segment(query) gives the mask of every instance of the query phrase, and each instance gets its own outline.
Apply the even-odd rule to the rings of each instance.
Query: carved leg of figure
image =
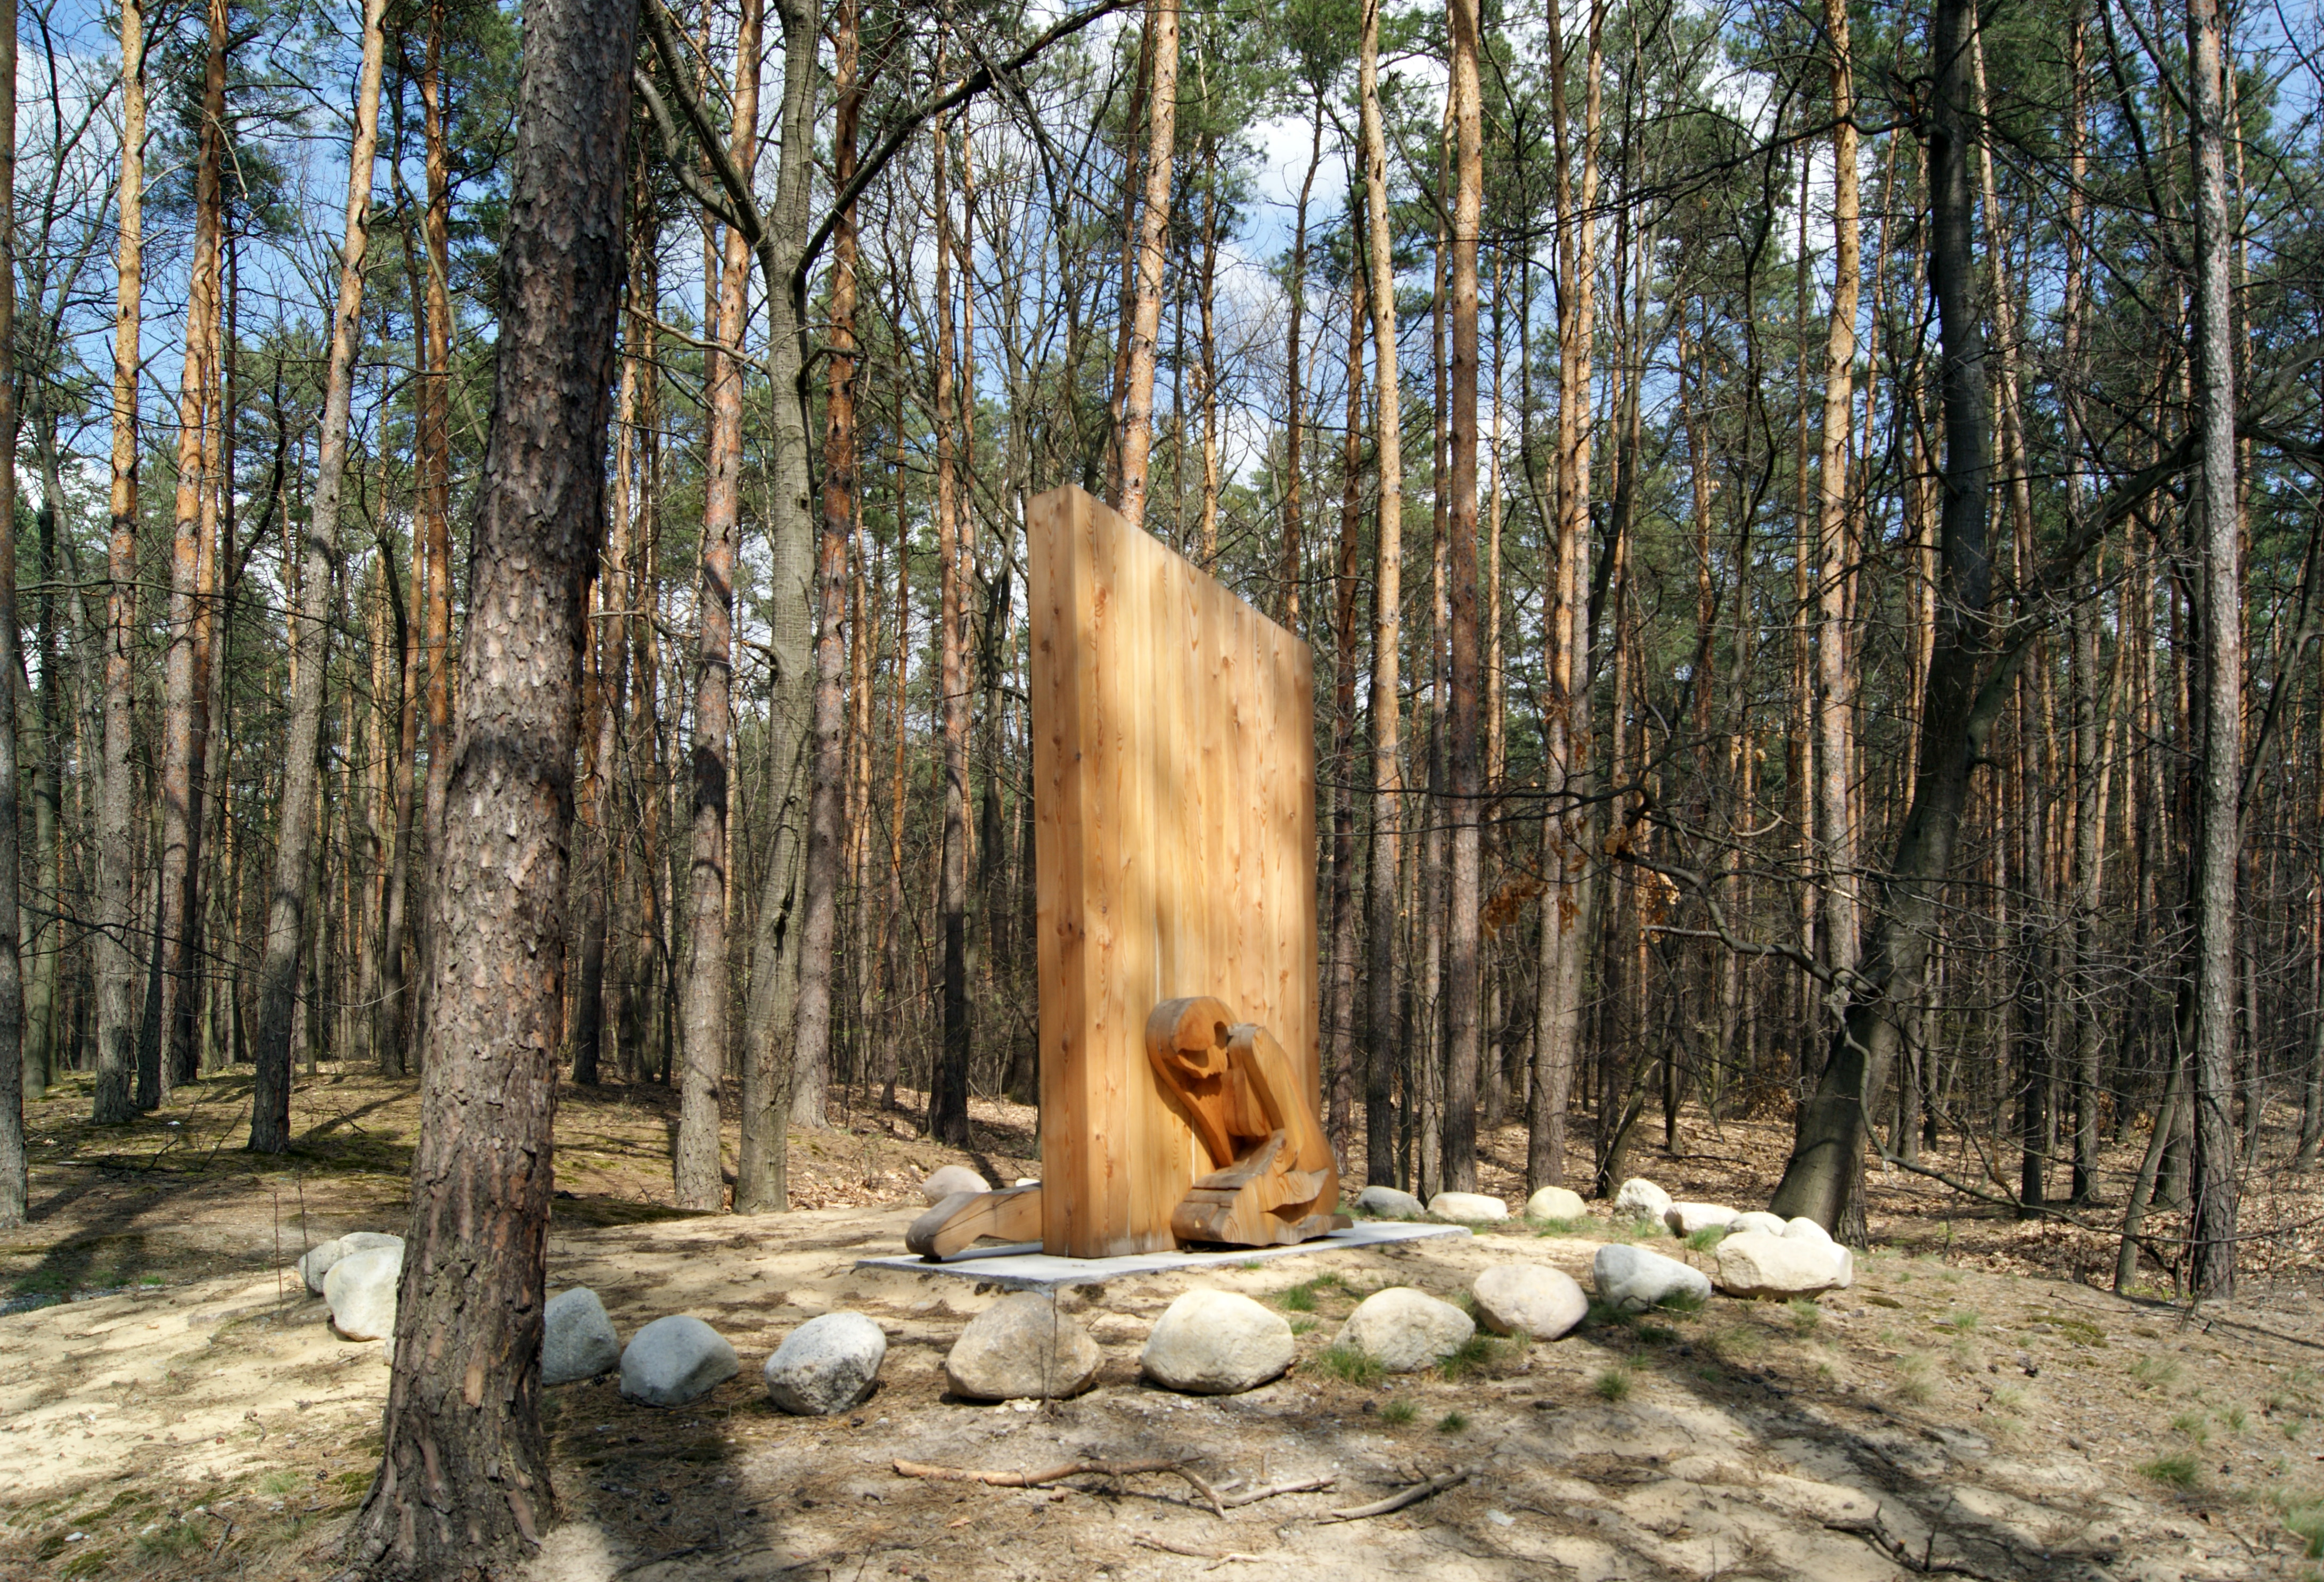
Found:
[[[988,1237],[1008,1242],[1040,1241],[1043,1233],[1041,1186],[1037,1184],[982,1193],[962,1192],[952,1194],[931,1207],[908,1228],[906,1239],[908,1250],[935,1262]]]

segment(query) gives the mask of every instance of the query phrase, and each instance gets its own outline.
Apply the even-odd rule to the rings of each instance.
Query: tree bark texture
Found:
[[[635,8],[601,0],[537,0],[529,7],[498,296],[502,308],[492,418],[478,490],[446,827],[428,895],[439,948],[431,953],[420,1124],[380,1471],[349,1535],[350,1559],[374,1577],[432,1578],[490,1565],[521,1543],[534,1544],[556,1515],[539,1402],[553,1119],[567,920],[567,891],[585,598],[604,532],[604,457],[623,258],[622,213]]]
[[[1134,526],[1143,526],[1148,500],[1157,352],[1169,233],[1179,41],[1178,0],[1149,0],[1146,21],[1152,42],[1145,181],[1138,236],[1136,282],[1130,332],[1128,376],[1118,448],[1120,460],[1120,490],[1115,507]]]

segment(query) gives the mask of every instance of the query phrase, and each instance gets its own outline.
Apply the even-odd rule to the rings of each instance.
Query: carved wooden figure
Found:
[[[1176,553],[1078,489],[1062,488],[1031,501],[1027,510],[1043,1182],[995,1210],[976,1200],[916,1223],[909,1244],[923,1254],[984,1234],[1029,1235],[1038,1200],[1038,1237],[1047,1253],[1089,1258],[1172,1249],[1184,1238],[1270,1245],[1327,1230],[1338,1184],[1320,1128],[1311,658],[1305,646]],[[1149,1058],[1147,1025],[1159,1005],[1192,995],[1222,1008],[1164,1068]],[[1234,1099],[1190,1099],[1215,1060]],[[1247,1169],[1250,1178],[1230,1189],[1214,1178]]]

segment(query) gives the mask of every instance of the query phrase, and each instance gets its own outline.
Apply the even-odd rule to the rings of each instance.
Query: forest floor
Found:
[[[1069,1403],[968,1406],[946,1395],[941,1362],[964,1320],[997,1298],[967,1278],[856,1268],[857,1256],[898,1251],[927,1170],[957,1161],[1000,1182],[1038,1173],[1030,1109],[979,1102],[966,1154],[918,1139],[910,1114],[835,1110],[832,1130],[792,1134],[794,1215],[736,1219],[679,1214],[669,1207],[672,1094],[613,1084],[562,1093],[549,1283],[595,1287],[623,1334],[666,1312],[696,1313],[736,1344],[743,1372],[692,1406],[663,1412],[624,1402],[610,1378],[546,1393],[562,1525],[526,1570],[534,1582],[711,1582],[711,1578],[1307,1577],[1882,1578],[1927,1571],[2001,1579],[2314,1577],[2310,1535],[2324,1531],[2324,1280],[2307,1227],[2324,1217],[2324,1178],[2255,1173],[2242,1294],[2191,1311],[2168,1292],[2112,1295],[2113,1222],[2137,1161],[2128,1144],[2108,1154],[2090,1224],[2024,1223],[1923,1177],[1877,1171],[1858,1283],[1810,1305],[1730,1301],[1625,1322],[1600,1315],[1563,1342],[1478,1346],[1446,1370],[1388,1380],[1338,1377],[1322,1355],[1356,1300],[1392,1283],[1456,1298],[1491,1263],[1537,1259],[1584,1277],[1597,1245],[1630,1233],[1602,1219],[1548,1229],[1515,1220],[1465,1237],[1123,1281],[1063,1296],[1106,1352],[1097,1386]],[[0,1577],[325,1577],[376,1462],[386,1347],[337,1340],[290,1265],[306,1246],[355,1228],[401,1230],[418,1085],[327,1065],[297,1087],[292,1154],[268,1161],[241,1154],[247,1076],[207,1079],[128,1127],[90,1127],[85,1081],[31,1105],[33,1223],[0,1246]],[[1184,1398],[1140,1384],[1137,1355],[1154,1317],[1194,1283],[1246,1291],[1292,1317],[1302,1359],[1286,1378],[1240,1397]],[[877,1318],[891,1344],[879,1393],[846,1418],[791,1419],[768,1404],[758,1367],[804,1318],[844,1306]],[[1679,1157],[1642,1138],[1629,1163],[1679,1197],[1760,1206],[1780,1170],[1786,1127],[1687,1115]],[[906,1479],[895,1459],[1014,1472],[1070,1459],[1182,1457],[1220,1488],[1333,1477],[1334,1484],[1214,1513],[1179,1479],[1146,1475],[1022,1490]],[[1466,1479],[1394,1513],[1337,1523],[1329,1515],[1448,1472]],[[1515,1199],[1524,1136],[1513,1127],[1493,1136],[1484,1188]],[[1946,1154],[1947,1173],[1981,1182],[1974,1154]]]

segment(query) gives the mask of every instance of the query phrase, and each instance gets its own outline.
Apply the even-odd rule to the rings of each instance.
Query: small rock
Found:
[[[597,1294],[587,1287],[574,1287],[549,1300],[544,1311],[545,1329],[542,1360],[542,1384],[554,1385],[596,1377],[620,1366],[622,1353],[617,1333]]]
[[[1422,1201],[1411,1194],[1383,1185],[1366,1186],[1357,1196],[1354,1205],[1358,1209],[1374,1217],[1394,1219],[1419,1219],[1427,1211]]]
[[[1728,1228],[1730,1233],[1757,1230],[1780,1236],[1785,1233],[1786,1223],[1782,1218],[1765,1211],[1750,1211],[1737,1215]]]
[[[947,1197],[959,1192],[982,1193],[991,1190],[984,1179],[974,1171],[959,1164],[947,1164],[932,1173],[924,1182],[921,1188],[926,1204],[932,1207]]]
[[[662,1407],[683,1405],[700,1397],[739,1372],[739,1362],[732,1345],[704,1320],[688,1315],[669,1315],[647,1324],[634,1335],[621,1357],[621,1394],[645,1404]]]
[[[1588,1301],[1579,1283],[1562,1271],[1543,1265],[1510,1265],[1487,1269],[1471,1285],[1478,1316],[1487,1329],[1502,1335],[1525,1334],[1542,1340],[1555,1340],[1572,1330],[1587,1314]]]
[[[1144,1375],[1167,1388],[1196,1393],[1219,1394],[1241,1393],[1282,1375],[1293,1363],[1296,1345],[1288,1321],[1246,1295],[1213,1289],[1195,1289],[1178,1296],[1155,1324],[1140,1357]]]
[[[1536,1219],[1576,1221],[1586,1217],[1586,1206],[1578,1193],[1561,1186],[1545,1186],[1534,1193],[1528,1200],[1525,1210],[1526,1217]]]
[[[1501,1220],[1508,1217],[1508,1206],[1503,1200],[1483,1194],[1455,1191],[1441,1191],[1428,1202],[1428,1211],[1438,1219],[1468,1222]]]
[[[1613,1213],[1618,1221],[1647,1219],[1660,1221],[1674,1201],[1667,1193],[1646,1178],[1630,1178],[1621,1184],[1614,1200]]]
[[[1028,1292],[1008,1296],[968,1322],[947,1357],[945,1369],[953,1392],[964,1398],[988,1401],[1065,1397],[1077,1393],[1094,1378],[1102,1363],[1102,1352],[1077,1319],[1056,1309],[1047,1298]]]
[[[1717,1283],[1721,1290],[1733,1296],[1785,1298],[1815,1294],[1840,1286],[1840,1266],[1833,1250],[1803,1238],[1780,1237],[1756,1231],[1729,1236],[1720,1243],[1717,1252]]]
[[[1389,1373],[1410,1373],[1433,1365],[1461,1348],[1474,1336],[1475,1322],[1460,1309],[1408,1287],[1393,1287],[1373,1293],[1360,1304],[1340,1330],[1336,1342],[1372,1358]]]
[[[393,1336],[402,1250],[401,1241],[392,1246],[371,1246],[344,1254],[331,1266],[324,1280],[324,1294],[330,1306],[332,1326],[344,1338],[355,1340],[381,1339]]]
[[[1738,1211],[1724,1205],[1699,1202],[1674,1202],[1664,1211],[1663,1219],[1678,1237],[1690,1237],[1707,1228],[1727,1228],[1737,1217]]]
[[[1593,1279],[1600,1300],[1622,1311],[1644,1311],[1678,1296],[1688,1294],[1706,1300],[1712,1294],[1710,1279],[1692,1266],[1646,1249],[1627,1244],[1609,1244],[1600,1247],[1593,1259]]]
[[[763,1376],[770,1400],[780,1409],[794,1415],[829,1415],[852,1409],[871,1395],[887,1348],[886,1336],[878,1322],[856,1311],[835,1311],[810,1320],[788,1335],[764,1365]]]

